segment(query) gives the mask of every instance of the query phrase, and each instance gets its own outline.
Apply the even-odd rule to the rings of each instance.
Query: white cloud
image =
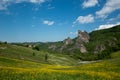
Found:
[[[86,0],[88,1],[85,0],[82,5],[84,9],[85,8],[92,7],[98,4],[98,0]]]
[[[44,19],[43,24],[45,24],[50,26],[54,24],[54,21],[51,21],[45,20]]]
[[[96,14],[97,16],[102,18],[106,18],[108,15],[109,14],[116,10],[120,9],[120,0],[107,0],[106,4],[104,5],[102,9],[96,12]]]
[[[95,22],[94,21],[94,16],[93,16],[90,14],[86,16],[79,16],[76,20],[76,21],[72,23],[75,24],[78,22],[82,24],[89,23]]]
[[[40,4],[46,2],[46,0],[0,0],[0,10],[6,10],[9,5],[18,3],[27,2],[36,4]]]
[[[25,0],[32,3],[40,3],[38,4],[45,2],[45,0]]]
[[[105,29],[113,27],[117,25],[120,25],[120,22],[119,22],[115,24],[109,24],[101,25],[97,28],[94,30],[98,30]]]
[[[77,31],[75,32],[70,32],[69,34],[73,35],[77,35],[78,32]]]

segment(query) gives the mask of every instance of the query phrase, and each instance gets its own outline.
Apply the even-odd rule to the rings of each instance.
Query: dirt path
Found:
[[[81,64],[85,64],[98,62],[102,61],[103,60],[99,60],[95,61],[80,61],[77,63]]]

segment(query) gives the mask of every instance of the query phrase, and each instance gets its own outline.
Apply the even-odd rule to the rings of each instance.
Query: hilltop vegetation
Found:
[[[89,45],[89,49],[88,47],[89,51],[95,50],[93,49],[97,46],[101,46],[102,44],[104,48],[107,48],[104,50],[108,49],[112,51],[116,51],[120,49],[120,36],[119,38],[120,32],[120,25],[107,29],[101,30],[91,32],[90,34],[91,40],[90,38],[90,43],[87,45]]]
[[[83,60],[96,60],[108,58],[111,58],[110,54],[113,52],[118,51],[120,50],[120,36],[119,38],[120,32],[120,25],[116,26],[115,26],[111,28],[107,29],[92,31],[94,32],[89,33],[90,38],[88,43],[84,43],[84,45],[86,48],[87,52],[85,53],[81,53],[79,49],[75,50],[74,52],[74,56],[75,56],[80,59]],[[76,38],[72,40],[74,40],[74,41],[78,39]]]

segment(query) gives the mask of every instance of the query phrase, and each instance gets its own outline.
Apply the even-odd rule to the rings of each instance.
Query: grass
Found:
[[[75,60],[72,58],[66,55],[60,54],[55,55],[57,54],[50,54],[47,52],[43,51],[39,51],[33,50],[30,48],[23,47],[14,45],[6,44],[0,44],[0,56],[13,59],[17,59],[27,61],[32,61],[33,62],[44,63],[42,64],[46,63],[53,64],[68,65],[74,65],[75,62],[76,64],[76,60]],[[48,54],[48,62],[45,61],[45,54]],[[33,54],[33,53],[35,53],[34,57]]]
[[[1,80],[84,80],[82,79],[87,80],[119,80],[120,78],[120,71],[119,73],[120,69],[119,67],[116,63],[115,65],[113,60],[113,63],[109,64],[109,60],[107,61],[105,61],[96,63],[88,64],[77,66],[67,66],[53,65],[43,64],[39,66],[41,67],[36,68],[32,67],[34,68],[24,68],[8,67],[2,67],[1,65],[0,70],[0,76]]]
[[[15,46],[12,46],[12,49],[10,45],[4,45],[4,47],[7,47],[6,50],[0,49],[0,80],[120,80],[120,51],[116,52],[111,54],[112,58],[108,60],[105,60],[97,62],[86,64],[78,64],[73,66],[68,64],[74,63],[77,62],[73,60],[72,61],[70,57],[62,55],[50,54],[49,57],[49,64],[46,64],[42,58],[44,54],[41,52],[39,52],[35,51],[36,54],[41,56],[37,58],[37,56],[32,56],[28,54],[29,53],[29,52],[33,51],[33,50],[26,48],[21,47]],[[17,56],[18,54],[25,58],[23,59],[17,57]],[[8,52],[9,50],[10,47],[12,51]],[[18,49],[15,51],[15,47]],[[43,60],[42,62],[38,60]],[[28,51],[28,53],[27,53],[27,49]],[[5,54],[3,53],[6,52]],[[7,54],[9,55],[4,55]],[[3,45],[2,46],[3,48]],[[18,50],[18,53],[17,51]],[[19,52],[20,51],[22,52]],[[38,59],[39,58],[41,59]]]

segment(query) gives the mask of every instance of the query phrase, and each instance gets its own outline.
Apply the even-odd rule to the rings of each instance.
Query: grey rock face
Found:
[[[78,32],[78,36],[74,41],[69,37],[63,41],[64,43],[63,47],[62,45],[60,49],[62,51],[64,49],[70,52],[74,51],[76,49],[80,50],[81,53],[86,53],[87,51],[86,47],[83,45],[86,43],[88,43],[90,38],[88,33],[87,32],[83,32],[79,30]],[[69,46],[69,47],[68,48],[68,46]]]
[[[76,40],[76,43],[75,44],[76,48],[79,48],[81,53],[86,53],[87,51],[86,46],[85,48],[84,43],[88,43],[90,38],[88,33],[84,31],[85,32],[83,32],[79,30],[78,31],[78,36]]]
[[[82,41],[83,42],[88,43],[90,38],[88,33],[86,31],[82,32],[83,31],[78,30],[78,41]]]
[[[55,45],[51,45],[50,47],[49,45],[49,49],[55,50],[56,48],[56,46]]]
[[[105,46],[101,44],[102,45],[97,45],[95,48],[94,53],[97,53],[102,51],[105,50]]]
[[[69,37],[68,38],[64,40],[65,45],[68,45],[73,43],[72,39]]]
[[[86,47],[82,44],[81,45],[80,49],[81,53],[86,53],[87,51]]]

